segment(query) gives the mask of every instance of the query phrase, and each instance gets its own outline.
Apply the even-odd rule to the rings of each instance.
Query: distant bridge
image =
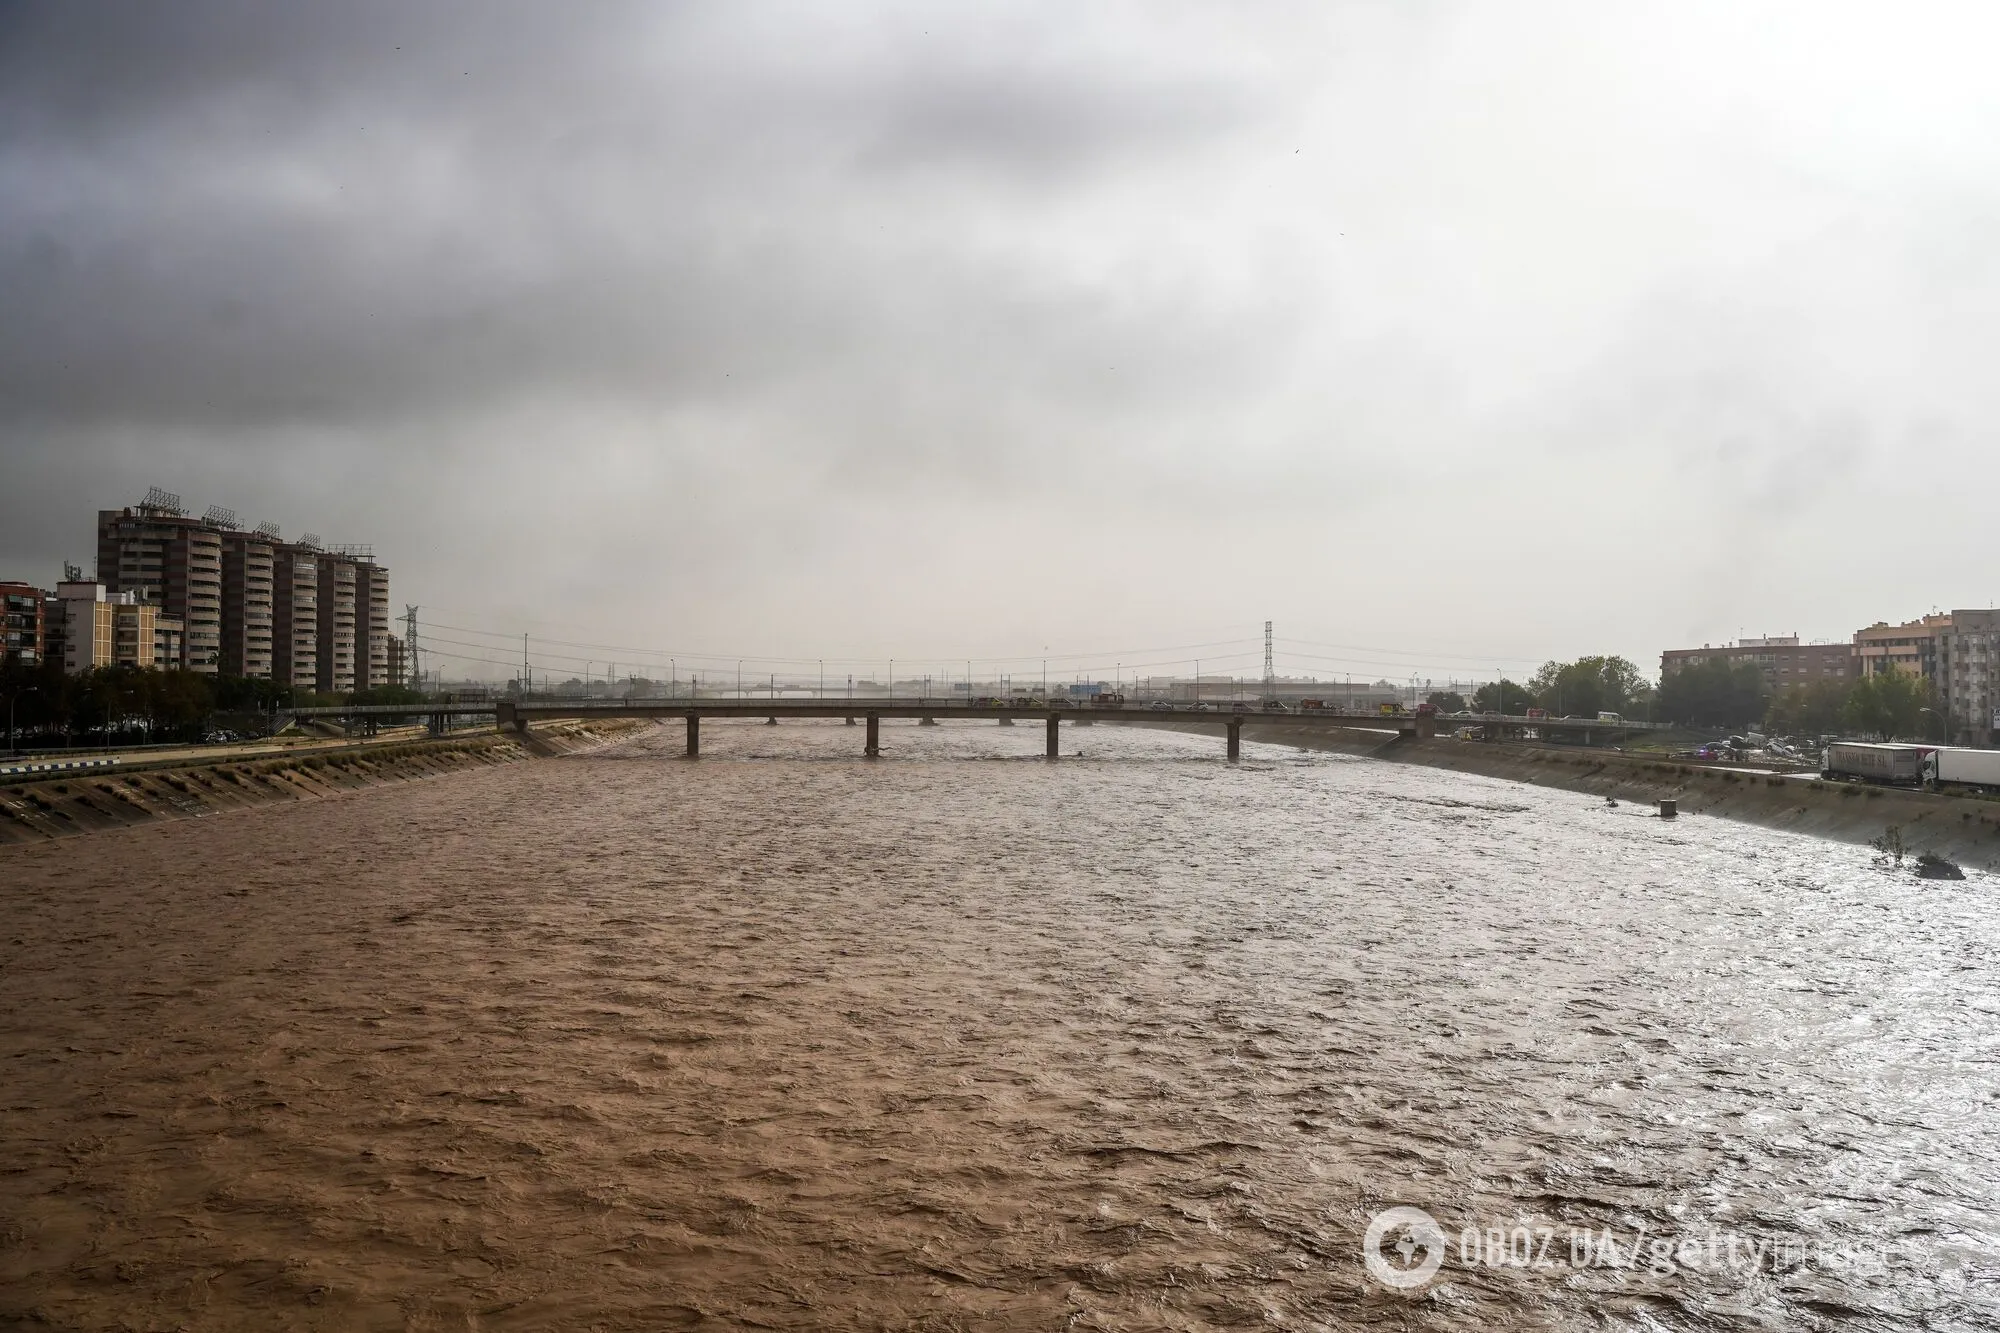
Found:
[[[880,755],[879,722],[886,717],[932,722],[947,718],[984,719],[1009,724],[1025,719],[1042,719],[1046,728],[1046,755],[1058,757],[1061,722],[1207,722],[1226,727],[1228,758],[1239,759],[1242,728],[1247,721],[1326,730],[1364,730],[1428,738],[1440,725],[1477,730],[1486,739],[1562,738],[1587,745],[1665,728],[1645,722],[1487,714],[1451,717],[1424,713],[1348,713],[1327,709],[1271,709],[1243,704],[1067,703],[894,697],[863,700],[811,698],[729,699],[538,699],[448,703],[351,705],[280,710],[280,716],[335,719],[372,726],[389,717],[424,717],[434,733],[443,733],[452,717],[493,717],[500,729],[526,732],[532,722],[600,718],[685,719],[687,756],[700,754],[700,723],[703,718],[779,719],[843,718],[850,725],[866,722],[865,756]]]

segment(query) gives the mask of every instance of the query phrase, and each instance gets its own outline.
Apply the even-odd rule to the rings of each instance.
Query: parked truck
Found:
[[[1826,746],[1822,762],[1822,777],[1829,780],[1861,781],[1889,785],[1918,785],[1925,780],[1926,758],[1936,747],[1917,745],[1851,742],[1832,742]]]
[[[1955,787],[2000,788],[2000,750],[1953,747],[1939,747],[1925,756],[1924,779],[1926,785],[1934,789]]]

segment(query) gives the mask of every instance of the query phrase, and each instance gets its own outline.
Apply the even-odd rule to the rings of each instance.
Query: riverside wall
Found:
[[[1646,804],[1672,798],[1682,814],[1709,815],[1858,844],[1868,845],[1893,827],[1899,830],[1910,855],[1932,852],[1962,865],[2000,874],[2000,801],[1849,783],[1785,777],[1689,763],[1658,755],[1573,747],[1412,738],[1366,729],[1332,730],[1250,718],[1244,726],[1245,740],[1363,756],[1392,762],[1448,769]],[[1221,724],[1158,724],[1223,737]]]
[[[543,724],[526,736],[495,731],[455,737],[383,741],[302,750],[286,755],[220,753],[211,759],[64,773],[43,780],[0,783],[0,846],[134,827],[164,820],[204,817],[243,807],[331,797],[349,791],[582,751],[624,738],[649,723],[629,718]]]

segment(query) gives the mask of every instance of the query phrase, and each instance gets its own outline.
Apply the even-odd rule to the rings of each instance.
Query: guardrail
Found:
[[[858,715],[871,709],[928,709],[943,715],[956,711],[987,713],[999,710],[1076,712],[1086,714],[1235,715],[1247,718],[1337,720],[1349,722],[1406,723],[1419,715],[1409,712],[1383,713],[1288,707],[1274,710],[1253,702],[1169,703],[1165,708],[1152,701],[1108,705],[1068,699],[965,699],[915,695],[853,697],[796,695],[769,699],[747,696],[597,698],[538,698],[469,702],[315,706],[278,710],[279,716],[349,718],[393,716],[423,717],[441,714],[465,716],[495,715],[504,704],[520,713],[703,709],[782,713],[789,709],[852,710]],[[1544,718],[1486,713],[1466,715],[1432,715],[1439,729],[1495,724],[1518,728],[1611,729],[1631,732],[1669,730],[1671,724],[1588,718]]]
[[[0,766],[0,776],[9,776],[92,769],[113,766],[122,762],[116,757],[18,764]]]

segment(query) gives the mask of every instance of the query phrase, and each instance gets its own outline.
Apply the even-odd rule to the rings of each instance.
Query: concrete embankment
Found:
[[[202,817],[245,806],[328,797],[346,791],[586,750],[624,737],[649,724],[640,720],[609,720],[555,723],[537,727],[527,736],[490,731],[448,738],[403,740],[309,749],[283,756],[219,754],[213,759],[131,764],[0,786],[0,845],[36,841],[147,824],[158,820]]]
[[[1683,814],[1705,814],[1864,845],[1897,828],[1911,856],[1929,851],[1965,866],[2000,873],[2000,802],[1907,790],[1752,773],[1680,762],[1663,756],[1579,748],[1403,738],[1384,731],[1326,730],[1252,719],[1244,725],[1247,740],[1365,756],[1386,761],[1442,768],[1648,804],[1671,797]],[[1223,736],[1220,723],[1173,727],[1197,731]]]

